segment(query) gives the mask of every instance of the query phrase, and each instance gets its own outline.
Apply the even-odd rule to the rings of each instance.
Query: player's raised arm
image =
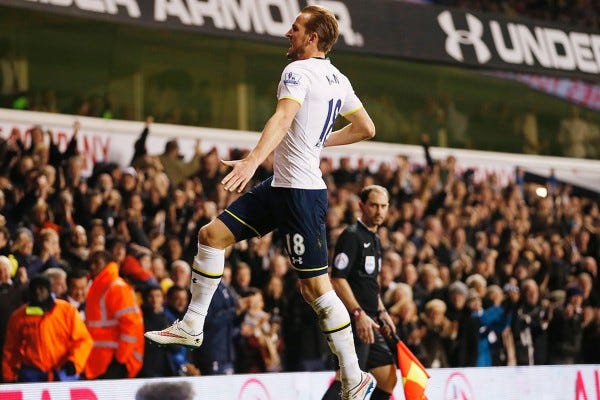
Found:
[[[287,133],[295,116],[300,108],[300,104],[293,100],[285,98],[278,101],[275,113],[267,122],[257,144],[251,152],[245,158],[240,160],[222,161],[225,165],[233,167],[233,170],[223,178],[222,183],[226,190],[241,192],[246,185],[250,180],[258,167],[277,146]]]
[[[349,144],[372,138],[375,136],[375,127],[373,122],[366,110],[362,108],[353,113],[344,117],[351,123],[330,134],[325,143],[325,147]]]

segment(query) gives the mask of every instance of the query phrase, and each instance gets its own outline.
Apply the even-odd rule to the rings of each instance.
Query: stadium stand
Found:
[[[424,163],[415,164],[400,155],[395,166],[383,163],[372,170],[343,163],[335,168],[323,159],[323,169],[329,192],[330,205],[327,229],[331,247],[342,229],[357,218],[358,191],[365,185],[375,183],[387,187],[392,195],[389,219],[379,231],[384,249],[382,292],[401,336],[427,367],[599,363],[598,347],[600,319],[598,262],[600,255],[600,207],[597,198],[572,194],[572,187],[549,178],[544,184],[524,182],[519,173],[506,185],[493,178],[474,183],[471,172],[458,173],[455,158],[432,159],[426,139],[422,142]],[[3,167],[0,174],[4,243],[1,253],[11,261],[9,274],[3,277],[3,292],[14,300],[16,291],[24,291],[31,276],[52,266],[73,274],[87,268],[85,254],[120,242],[130,261],[123,273],[140,294],[158,285],[170,299],[173,282],[186,284],[174,267],[193,256],[197,229],[234,198],[218,185],[224,167],[214,167],[215,150],[199,153],[202,163],[176,186],[171,185],[156,154],[147,154],[143,141],[151,133],[148,125],[138,144],[143,154],[135,161],[136,168],[97,162],[89,179],[81,178],[80,154],[50,153],[45,145],[24,145],[17,136],[2,140]],[[223,338],[239,357],[233,359],[234,372],[327,370],[327,355],[318,335],[298,335],[299,324],[308,331],[319,331],[294,295],[295,277],[284,254],[282,239],[276,233],[238,244],[227,254],[233,277],[225,280],[236,294],[236,306],[228,320],[230,336]],[[170,373],[197,374],[201,362],[188,354],[177,353],[176,365],[188,365]],[[42,244],[48,228],[59,233],[59,247],[50,252]],[[70,257],[74,235],[84,227],[88,240],[80,240],[76,257]],[[271,172],[268,160],[261,167],[257,179]],[[178,300],[174,297],[164,310],[177,310]],[[163,271],[152,266],[155,259],[164,260]],[[72,199],[73,208],[65,212],[65,199]]]

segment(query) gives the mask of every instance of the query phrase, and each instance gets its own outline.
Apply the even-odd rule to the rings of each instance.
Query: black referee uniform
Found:
[[[370,231],[360,220],[345,229],[339,237],[336,244],[331,273],[332,278],[342,278],[346,279],[355,297],[363,311],[378,323],[379,287],[377,279],[381,268],[382,254],[380,239],[378,235]],[[367,370],[395,363],[393,354],[380,331],[374,330],[375,343],[371,344],[364,343],[356,334],[357,329],[353,328],[355,346],[361,369]]]

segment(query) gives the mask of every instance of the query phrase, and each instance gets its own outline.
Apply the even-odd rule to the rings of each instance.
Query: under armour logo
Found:
[[[444,11],[438,15],[437,19],[440,26],[447,36],[445,43],[446,52],[455,59],[462,62],[464,59],[460,45],[473,45],[478,62],[482,64],[490,60],[491,54],[486,44],[482,41],[483,29],[483,25],[481,21],[471,14],[466,13],[466,18],[469,30],[456,30],[450,11]]]
[[[296,257],[291,257],[291,260],[293,264],[299,264],[299,265],[303,264],[303,262],[302,257],[294,258]]]

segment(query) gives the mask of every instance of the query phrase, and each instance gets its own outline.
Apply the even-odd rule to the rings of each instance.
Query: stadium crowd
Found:
[[[90,177],[83,177],[83,161],[77,150],[79,123],[75,123],[71,141],[64,152],[53,141],[53,134],[39,126],[31,127],[26,145],[15,131],[0,141],[0,342],[3,348],[2,376],[4,381],[29,381],[53,379],[145,377],[312,370],[329,370],[328,351],[312,311],[295,288],[297,282],[284,250],[284,239],[277,232],[236,244],[227,251],[225,274],[209,310],[203,347],[195,351],[176,347],[162,348],[143,341],[142,331],[162,329],[184,315],[189,299],[190,261],[195,254],[198,228],[214,218],[237,194],[226,192],[219,183],[226,172],[215,149],[202,153],[199,141],[193,159],[182,159],[176,139],[166,142],[164,154],[148,154],[145,146],[153,118],[148,118],[129,167],[97,162]],[[338,167],[325,157],[320,164],[331,201],[327,217],[328,245],[332,250],[341,231],[359,216],[358,193],[365,185],[380,184],[391,193],[389,217],[379,231],[385,253],[380,265],[381,295],[401,337],[427,368],[436,367],[600,363],[600,280],[597,267],[600,259],[600,205],[597,199],[574,196],[570,187],[551,179],[546,183],[547,196],[542,196],[517,173],[514,182],[502,186],[494,175],[475,183],[472,171],[459,171],[455,157],[433,161],[424,136],[424,163],[417,166],[398,154],[395,165],[381,163],[375,172],[342,157]],[[65,302],[77,309],[71,325],[47,322]],[[257,182],[272,174],[272,158],[262,164],[254,178]],[[233,150],[229,156],[237,160],[241,151]],[[42,334],[30,330],[35,323]]]

